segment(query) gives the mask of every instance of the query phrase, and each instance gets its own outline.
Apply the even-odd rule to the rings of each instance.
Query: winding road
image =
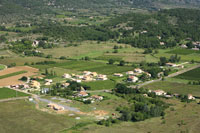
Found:
[[[177,76],[186,72],[200,67],[200,64],[197,65],[189,68],[186,68],[182,70],[175,73],[169,75],[164,78],[166,79],[167,78],[171,78]],[[138,85],[133,85],[129,87],[133,88],[138,87],[139,88],[145,85],[151,84],[152,83],[157,82],[162,80],[162,78],[154,80],[153,80],[142,83]]]

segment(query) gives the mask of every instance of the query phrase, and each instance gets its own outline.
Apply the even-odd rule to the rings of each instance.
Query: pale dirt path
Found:
[[[25,96],[27,97],[17,97],[4,99],[0,99],[0,102],[4,102],[16,100],[27,99],[29,97]]]

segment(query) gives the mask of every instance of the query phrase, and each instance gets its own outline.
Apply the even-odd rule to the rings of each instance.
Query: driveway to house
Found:
[[[189,68],[187,68],[182,70],[171,74],[165,77],[166,78],[171,78],[177,76],[186,72],[200,67],[200,64],[197,65]],[[158,79],[149,81],[136,85],[129,86],[132,88],[138,87],[139,88],[145,85],[151,84],[152,83],[157,82],[162,80],[162,78]]]

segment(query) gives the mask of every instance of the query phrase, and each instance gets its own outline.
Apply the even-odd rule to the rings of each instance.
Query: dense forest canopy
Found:
[[[189,39],[195,41],[199,41],[200,37],[198,33],[200,32],[200,10],[192,9],[184,9],[180,8],[180,9],[163,10],[147,14],[137,13],[132,13],[121,15],[110,20],[104,23],[99,26],[64,26],[58,23],[44,23],[40,24],[37,28],[29,32],[37,33],[41,33],[45,35],[53,38],[58,39],[58,38],[70,41],[89,40],[96,40],[101,41],[114,40],[120,43],[124,43],[129,44],[135,47],[146,48],[158,48],[173,47],[181,43],[181,41]]]
[[[104,8],[118,8],[118,9],[130,7],[148,9],[158,9],[162,7],[159,5],[167,5],[180,6],[178,7],[184,6],[189,7],[194,6],[192,7],[197,7],[200,5],[200,1],[198,0],[147,0],[129,0],[131,1],[123,0],[0,0],[0,7],[1,5],[0,11],[0,15],[16,14],[21,13],[19,14],[35,13],[39,14],[40,13],[49,13],[55,9],[69,10],[80,9],[89,9],[98,10]]]

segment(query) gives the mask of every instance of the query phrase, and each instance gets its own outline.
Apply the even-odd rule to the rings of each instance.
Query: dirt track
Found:
[[[9,68],[2,71],[0,71],[0,76],[16,72],[21,71],[27,71],[27,73],[22,74],[6,78],[0,80],[0,86],[7,86],[12,85],[21,84],[24,82],[17,80],[24,76],[32,76],[37,74],[38,70],[38,69],[27,66],[16,66],[18,67]]]

